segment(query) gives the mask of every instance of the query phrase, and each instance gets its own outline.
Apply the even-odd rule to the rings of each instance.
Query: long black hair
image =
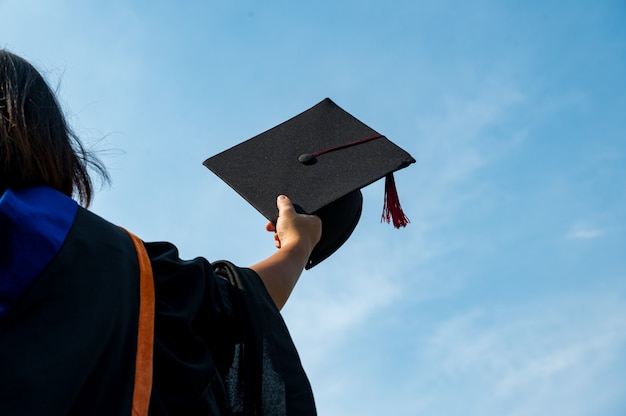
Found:
[[[70,128],[54,94],[40,73],[27,60],[0,48],[0,195],[8,188],[17,189],[43,185],[49,186],[69,196],[76,195],[81,205],[88,206],[93,198],[93,184],[88,170],[96,171],[106,183],[109,179],[106,169],[93,153],[89,152]]]

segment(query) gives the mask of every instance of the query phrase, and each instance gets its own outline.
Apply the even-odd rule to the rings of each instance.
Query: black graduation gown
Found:
[[[130,236],[123,230],[79,206],[66,236],[52,259],[0,319],[0,415],[119,415],[131,413],[133,395],[139,308],[139,269],[137,255]],[[155,295],[153,378],[149,411],[150,415],[315,415],[315,407],[311,389],[284,321],[255,272],[223,261],[212,264],[202,258],[183,262],[172,243],[144,243],[152,267]]]

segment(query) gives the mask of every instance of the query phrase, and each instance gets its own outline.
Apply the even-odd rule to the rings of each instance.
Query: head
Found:
[[[88,206],[93,197],[93,187],[88,168],[94,168],[106,181],[107,173],[101,163],[87,151],[70,129],[54,94],[42,76],[32,65],[22,58],[5,50],[0,49],[0,195],[8,188],[17,189],[43,185],[49,186],[69,196],[76,195],[83,205]]]

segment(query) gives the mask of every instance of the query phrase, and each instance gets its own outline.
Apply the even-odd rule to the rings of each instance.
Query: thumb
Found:
[[[277,207],[279,211],[279,217],[282,216],[291,216],[295,214],[295,209],[292,203],[288,197],[284,195],[279,195],[277,199]]]

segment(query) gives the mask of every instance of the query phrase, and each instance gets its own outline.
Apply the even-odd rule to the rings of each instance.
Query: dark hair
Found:
[[[17,189],[43,185],[49,186],[69,196],[76,194],[82,205],[89,206],[93,195],[93,186],[88,169],[94,169],[106,183],[109,179],[105,167],[93,154],[88,151],[69,127],[54,94],[42,76],[32,65],[22,58],[5,50],[0,49],[0,195],[8,188]]]

